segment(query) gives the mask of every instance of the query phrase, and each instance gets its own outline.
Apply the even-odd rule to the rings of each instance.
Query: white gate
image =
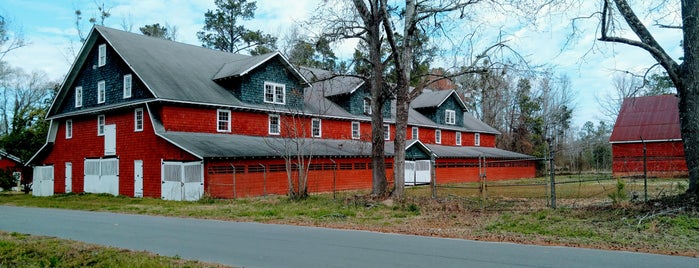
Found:
[[[204,187],[203,184],[203,162],[177,162],[163,161],[161,167],[161,198],[165,200],[186,201],[195,201],[200,199],[203,194]]]
[[[119,171],[118,166],[119,160],[116,158],[110,158],[106,159],[85,159],[84,172],[84,192],[91,193],[107,193],[115,196],[119,194]]]
[[[70,162],[66,162],[65,165],[65,192],[68,193],[72,192],[72,163]]]
[[[431,161],[429,160],[419,160],[421,161],[416,161],[415,176],[415,182],[418,184],[429,184],[431,181]]]
[[[404,179],[405,185],[414,185],[416,184],[415,177],[415,162],[413,161],[405,161],[405,166]]]
[[[405,185],[410,185],[427,184],[431,183],[431,160],[419,160],[417,161],[405,161]]]
[[[52,196],[54,192],[54,177],[53,166],[38,166],[33,168],[33,177],[32,194],[35,196]]]

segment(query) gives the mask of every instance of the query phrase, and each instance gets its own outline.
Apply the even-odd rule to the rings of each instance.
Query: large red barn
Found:
[[[678,109],[678,97],[674,95],[660,95],[629,98],[624,100],[610,139],[612,147],[613,163],[613,176],[639,176],[644,174],[644,147],[645,149],[645,159],[647,175],[651,177],[686,177],[688,172],[684,156],[683,142],[681,136]]]
[[[371,98],[363,78],[336,75],[326,71],[292,66],[281,53],[250,56],[223,52],[103,27],[94,26],[46,116],[51,123],[46,145],[32,158],[36,195],[71,192],[85,192],[179,200],[196,200],[206,192],[214,197],[236,197],[288,193],[287,168],[298,163],[285,161],[285,156],[298,154],[312,157],[308,165],[308,191],[313,192],[371,188],[371,112],[380,112],[385,114],[386,170],[390,179],[393,171],[393,141],[395,137],[394,102],[385,103],[383,111],[371,111]],[[426,90],[412,103],[409,118],[406,181],[416,183],[429,181],[430,171],[436,167],[437,180],[445,182],[477,181],[478,159],[485,159],[490,180],[534,177],[535,171],[534,160],[529,156],[495,148],[495,137],[500,133],[467,113],[465,105],[453,90],[435,91]]]

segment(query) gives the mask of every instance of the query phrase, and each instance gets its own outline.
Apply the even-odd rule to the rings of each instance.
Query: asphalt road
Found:
[[[369,232],[268,224],[246,223],[95,212],[0,206],[0,230],[57,237],[135,250],[145,250],[159,254],[218,263],[241,267],[674,267],[699,267],[699,259],[694,258],[624,252],[561,247],[551,247],[437,238]]]

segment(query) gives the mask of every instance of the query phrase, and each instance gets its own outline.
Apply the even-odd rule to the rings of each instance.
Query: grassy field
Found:
[[[83,243],[74,241],[38,236],[32,236],[16,233],[0,232],[0,267],[228,267],[223,265],[205,263],[171,257],[165,257],[145,252],[138,252]]]
[[[460,184],[437,188],[438,198],[430,199],[431,189],[427,186],[409,188],[406,192],[407,197],[400,200],[375,200],[367,197],[366,192],[341,192],[335,200],[332,194],[317,194],[296,203],[283,196],[276,196],[231,200],[204,199],[198,202],[178,202],[87,194],[72,194],[49,197],[33,197],[28,195],[0,193],[0,205],[27,206],[197,218],[303,225],[458,238],[549,245],[557,245],[624,250],[699,257],[699,202],[696,198],[680,199],[675,195],[683,190],[687,180],[650,180],[649,197],[656,199],[643,204],[642,185],[630,180],[624,180],[622,189],[618,190],[617,180],[589,181],[557,185],[558,209],[554,210],[547,207],[547,187],[539,185],[546,178],[532,180],[493,182],[489,183],[486,203],[481,199],[482,195],[477,184]],[[580,178],[568,178],[572,181]],[[636,201],[631,201],[636,194]]]

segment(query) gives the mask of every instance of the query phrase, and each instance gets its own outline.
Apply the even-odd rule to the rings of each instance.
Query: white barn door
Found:
[[[191,162],[187,163],[183,163],[184,183],[184,201],[194,201],[198,200],[203,196],[204,188],[204,183],[203,162]]]
[[[195,201],[200,199],[204,191],[204,185],[203,162],[199,161],[193,162],[170,162],[163,161],[161,171],[161,198],[165,200],[183,201]]]
[[[414,185],[415,183],[415,162],[413,161],[405,161],[405,165],[404,180],[405,185]]]
[[[419,160],[421,161],[416,161],[415,166],[416,164],[415,171],[415,179],[416,183],[425,184],[429,184],[431,181],[431,161],[429,160]]]
[[[72,191],[72,163],[70,162],[66,162],[65,165],[65,192],[67,193],[71,193]]]
[[[84,192],[89,193],[107,193],[115,196],[119,194],[119,162],[118,158],[110,158],[106,159],[85,159],[84,170]]]
[[[54,173],[53,166],[38,166],[33,168],[33,178],[32,195],[37,196],[52,196],[54,192]]]
[[[100,193],[106,193],[111,194],[115,196],[119,195],[119,160],[116,158],[111,158],[107,159],[101,159],[100,164]]]
[[[113,125],[105,125],[104,128],[104,155],[109,156],[117,155],[116,154],[116,125],[112,124]]]
[[[161,167],[161,198],[164,200],[168,200],[181,201],[183,197],[182,187],[183,188],[181,165],[182,167],[182,162],[162,162]]]
[[[141,160],[135,160],[134,163],[134,197],[143,197],[143,161]]]
[[[99,193],[100,183],[100,159],[85,159],[84,164],[84,184],[83,191],[87,193]]]

